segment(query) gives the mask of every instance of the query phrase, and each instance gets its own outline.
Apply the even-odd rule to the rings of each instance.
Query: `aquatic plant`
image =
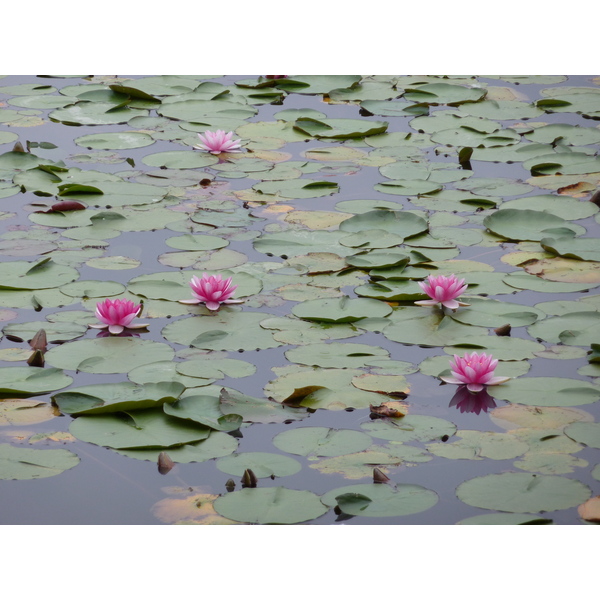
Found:
[[[133,319],[141,312],[141,305],[135,305],[131,300],[123,299],[117,299],[115,300],[107,299],[97,304],[95,314],[101,324],[90,324],[89,327],[97,329],[107,329],[110,334],[117,335],[121,333],[126,329],[139,329],[147,327],[147,324],[132,324]]]
[[[471,392],[479,392],[489,385],[497,385],[508,381],[510,377],[494,377],[494,370],[499,362],[490,355],[473,353],[466,353],[462,358],[456,355],[454,357],[454,361],[450,361],[450,365],[452,369],[452,377],[440,376],[440,379],[447,383],[462,385],[466,384],[467,389]]]
[[[231,284],[233,278],[222,279],[221,275],[208,275],[204,272],[202,278],[193,275],[190,285],[194,299],[184,300],[179,301],[184,304],[197,304],[204,303],[209,310],[215,311],[219,310],[221,304],[225,304],[242,303],[242,300],[236,300],[231,298],[238,286]]]
[[[447,276],[441,275],[437,276],[429,275],[427,282],[418,282],[421,289],[432,299],[414,302],[415,304],[423,306],[432,306],[441,303],[441,305],[454,310],[461,306],[468,306],[470,305],[456,300],[456,298],[465,292],[467,288],[464,279],[458,279],[454,274]]]
[[[203,135],[198,133],[201,142],[196,148],[210,152],[212,154],[218,154],[222,152],[240,152],[241,148],[240,140],[232,139],[233,132],[226,133],[224,130],[218,130],[214,132],[206,130]]]

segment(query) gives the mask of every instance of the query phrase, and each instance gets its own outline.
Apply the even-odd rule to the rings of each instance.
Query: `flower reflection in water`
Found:
[[[451,400],[449,405],[450,407],[455,406],[463,413],[470,412],[479,415],[482,411],[485,412],[496,407],[497,405],[494,399],[488,393],[486,389],[480,391],[475,393],[469,391],[466,385],[461,385]]]

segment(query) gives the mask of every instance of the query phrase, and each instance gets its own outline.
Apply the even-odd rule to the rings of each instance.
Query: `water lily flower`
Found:
[[[213,154],[218,154],[222,152],[241,152],[241,141],[236,139],[232,139],[233,132],[226,133],[224,130],[218,130],[214,132],[206,130],[203,135],[198,133],[201,143],[195,147],[198,149],[207,151]]]
[[[102,324],[90,324],[89,327],[97,329],[107,329],[110,334],[116,335],[120,334],[126,329],[139,329],[147,327],[147,324],[132,324],[133,319],[141,312],[141,305],[135,305],[131,300],[121,299],[107,299],[97,304],[96,309],[96,316]]]
[[[498,385],[509,380],[511,377],[494,377],[494,371],[499,361],[495,359],[490,355],[473,353],[466,353],[464,357],[454,356],[454,361],[450,361],[452,377],[440,376],[441,380],[447,383],[462,385],[466,384],[467,389],[471,392],[481,392],[486,386],[493,385]]]
[[[455,406],[462,413],[474,413],[478,415],[482,412],[488,412],[488,410],[496,407],[497,405],[493,397],[489,395],[486,389],[475,393],[469,391],[465,385],[461,385],[451,400],[449,406]]]
[[[455,299],[467,290],[467,286],[464,279],[458,279],[454,274],[447,276],[441,275],[437,276],[429,275],[427,282],[418,282],[421,289],[432,299],[414,302],[415,304],[423,306],[432,306],[439,303],[448,308],[454,310],[461,306],[468,306],[470,305]]]
[[[208,276],[205,272],[201,278],[193,276],[190,282],[190,286],[192,290],[193,299],[185,300],[181,300],[180,303],[187,304],[197,304],[204,303],[209,310],[215,311],[219,310],[221,304],[228,304],[241,303],[244,301],[231,298],[238,285],[231,285],[232,277],[223,280],[220,274]]]

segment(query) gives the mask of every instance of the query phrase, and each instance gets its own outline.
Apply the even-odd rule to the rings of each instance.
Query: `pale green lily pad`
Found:
[[[190,420],[215,430],[227,432],[238,430],[242,423],[242,416],[235,414],[224,414],[219,407],[219,398],[208,395],[194,395],[182,398],[171,404],[167,405],[163,405],[163,409],[166,414],[176,417],[180,419]]]
[[[454,435],[456,431],[456,425],[449,421],[436,417],[420,415],[408,415],[399,419],[379,420],[369,422],[361,424],[361,429],[367,432],[374,437],[397,442],[410,442],[415,441],[422,442],[426,442],[448,436]]]
[[[73,379],[65,374],[59,368],[23,367],[0,367],[0,394],[20,397],[25,396],[41,395],[67,387],[72,383]]]
[[[353,290],[358,296],[383,300],[387,302],[412,302],[428,298],[423,292],[417,283],[409,280],[401,281],[397,281],[390,279],[386,279],[385,282],[375,282],[360,286]]]
[[[417,215],[408,212],[385,210],[374,210],[351,217],[340,224],[340,230],[346,232],[357,233],[366,230],[373,229],[382,230],[407,238],[428,231],[427,221]]]
[[[298,304],[293,307],[292,312],[297,317],[308,320],[331,323],[346,323],[358,321],[365,318],[381,317],[385,317],[392,312],[392,308],[384,303],[375,300],[367,299],[354,299],[344,296],[339,299],[309,300]]]
[[[71,423],[69,430],[78,439],[98,445],[118,449],[124,449],[137,448],[141,449],[154,448],[168,448],[172,446],[178,446],[205,439],[209,436],[210,429],[189,421],[174,418],[167,415],[159,408],[152,408],[143,410],[105,415],[80,416]]]
[[[597,340],[600,330],[600,313],[596,311],[584,311],[580,312],[568,313],[564,315],[549,318],[532,325],[528,329],[528,333],[533,337],[540,338],[553,344],[563,344],[577,346],[589,346]]]
[[[567,454],[553,453],[525,453],[521,458],[513,463],[515,467],[525,471],[539,473],[546,475],[559,475],[574,472],[575,468],[585,468],[589,463],[582,459]]]
[[[333,429],[325,427],[302,427],[280,433],[273,438],[273,444],[282,451],[303,456],[308,456],[312,455],[322,457],[339,456],[354,452],[359,452],[368,448],[372,443],[371,437],[358,431],[343,429]]]
[[[589,447],[594,448],[600,448],[600,424],[596,423],[582,422],[578,422],[572,424],[565,428],[564,433],[572,439]]]
[[[77,455],[65,449],[57,449],[43,450],[15,447],[5,444],[0,444],[0,479],[7,480],[15,480],[38,479],[57,475],[78,465],[80,460]]]
[[[507,336],[483,335],[474,333],[474,335],[456,337],[453,341],[452,346],[443,348],[449,354],[462,354],[462,348],[469,352],[475,351],[479,353],[484,352],[492,355],[499,360],[513,361],[536,358],[537,352],[544,351],[544,346],[531,340],[520,338]]]
[[[125,286],[119,283],[112,281],[100,281],[90,280],[84,281],[80,280],[61,286],[60,289],[61,293],[77,298],[103,298],[116,296],[125,292]]]
[[[216,463],[216,468],[225,473],[236,476],[242,476],[248,468],[255,474],[257,478],[278,477],[292,475],[300,471],[302,467],[298,461],[292,458],[278,454],[259,452],[244,452],[246,453],[234,454],[227,457],[219,459]]]
[[[408,344],[413,344],[427,347],[434,346],[445,346],[449,344],[454,344],[457,340],[486,333],[485,329],[462,324],[445,315],[436,307],[397,307],[390,316],[392,323],[383,329],[384,336],[392,341]]]
[[[201,319],[196,318],[182,319],[174,322],[162,329],[162,334],[167,340],[188,346],[210,350],[252,350],[279,347],[281,344],[273,339],[272,333],[260,327],[260,322],[272,315],[266,313],[252,312],[236,312],[226,309],[222,309],[217,313]]]
[[[540,211],[547,212],[566,220],[576,220],[585,218],[593,215],[598,212],[598,207],[590,202],[584,202],[568,196],[555,196],[543,194],[534,196],[520,198],[503,203],[499,208],[501,210],[511,209]],[[581,241],[569,239],[569,241],[562,239],[563,243],[575,243]]]
[[[344,514],[375,518],[379,517],[402,516],[419,513],[431,509],[438,501],[438,495],[433,491],[418,485],[408,484],[399,484],[394,487],[378,484],[358,484],[335,489],[328,492],[322,497],[322,501],[329,506],[338,505]],[[355,501],[358,499],[364,499],[363,503]]]
[[[432,460],[432,456],[421,448],[393,442],[386,447],[374,446],[364,451],[335,457],[323,458],[311,464],[310,468],[318,470],[320,473],[341,475],[347,479],[363,479],[373,477],[373,469],[376,465],[383,473],[388,474],[392,468],[400,466],[411,466]]]
[[[125,107],[115,108],[115,104],[106,102],[81,101],[69,106],[52,111],[49,115],[50,120],[68,125],[109,125],[122,124],[137,116],[148,116],[148,111],[140,109],[136,109]]]
[[[590,414],[580,409],[571,408],[528,406],[517,404],[499,407],[491,412],[490,417],[493,422],[500,427],[509,430],[513,430],[518,428],[539,429],[549,429],[562,430],[565,426],[578,421],[590,421],[594,419]]]
[[[210,378],[190,377],[180,374],[176,371],[176,367],[180,364],[170,360],[150,363],[141,365],[133,369],[127,373],[129,379],[133,382],[139,384],[169,382],[178,382],[182,384],[187,388],[193,388],[206,386],[212,384],[215,380]]]
[[[340,231],[323,231],[289,230],[281,233],[265,233],[253,243],[255,249],[270,256],[275,255],[287,258],[292,256],[305,255],[311,252],[324,252],[333,253],[339,256],[346,256],[353,253],[353,249],[343,246],[339,243],[340,239],[346,237],[347,233]]]
[[[318,496],[308,491],[291,490],[281,487],[272,487],[268,488],[249,488],[230,493],[215,500],[213,507],[222,517],[245,523],[268,524],[290,524],[299,523],[317,518],[327,512],[327,507],[323,505]]]
[[[72,389],[53,395],[52,399],[62,412],[69,414],[100,414],[159,407],[166,403],[172,403],[176,401],[184,390],[184,385],[178,382],[163,382],[138,385],[128,382],[121,382],[117,383],[95,384]]]
[[[168,456],[176,463],[182,463],[203,462],[229,455],[237,450],[238,442],[234,437],[223,432],[209,430],[210,432],[207,438],[191,444],[187,444],[168,448]],[[117,453],[135,459],[149,461],[156,463],[159,455],[163,451],[160,447],[155,449],[137,449],[117,450]]]
[[[5,290],[36,290],[48,288],[55,288],[75,280],[79,277],[79,273],[74,269],[70,267],[56,264],[50,259],[46,258],[34,263],[23,261],[6,262],[0,263],[0,289]]]
[[[466,324],[487,327],[499,327],[507,323],[514,327],[518,327],[531,324],[545,316],[543,312],[531,307],[522,305],[502,302],[493,299],[475,298],[470,298],[465,300],[470,303],[470,307],[464,307],[450,315],[455,320]]]
[[[218,163],[218,158],[210,153],[195,152],[191,150],[187,151],[174,151],[162,152],[148,155],[143,158],[143,163],[149,166],[172,169],[196,169],[210,166]]]
[[[579,259],[583,261],[600,261],[600,249],[598,249],[598,240],[594,238],[566,239],[562,238],[556,239],[550,238],[543,238],[539,243],[545,250],[567,258],[572,258]]]
[[[339,192],[339,188],[338,184],[332,181],[321,181],[305,179],[304,178],[279,181],[268,181],[253,185],[252,189],[266,196],[265,201],[270,196],[275,196],[288,199],[293,199],[314,198],[326,196]]]
[[[570,224],[563,219],[550,213],[526,209],[505,209],[496,212],[486,217],[483,222],[486,227],[494,233],[510,240],[528,240],[537,241],[555,235],[574,236],[579,235],[585,231],[582,227]]]
[[[460,430],[455,433],[460,439],[450,443],[427,444],[427,450],[435,455],[450,459],[481,460],[485,458],[496,460],[505,460],[521,456],[529,449],[528,445],[512,435],[507,433],[473,431],[467,430]]]
[[[467,518],[455,523],[458,525],[544,525],[553,523],[552,519],[546,519],[542,517],[535,517],[530,514],[506,513],[490,513]]]
[[[403,95],[404,98],[412,102],[437,105],[440,104],[446,104],[450,106],[456,106],[466,102],[470,103],[479,101],[486,96],[487,92],[484,88],[474,87],[469,88],[459,85],[444,83],[430,83],[412,88],[407,88]]]
[[[499,386],[488,386],[488,392],[495,398],[514,403],[536,406],[558,406],[563,407],[576,406],[594,403],[600,398],[600,387],[588,383],[580,380],[555,377],[527,377],[511,380]]]
[[[385,349],[378,347],[364,344],[346,343],[330,343],[326,344],[311,344],[296,348],[286,351],[285,356],[289,361],[310,366],[345,368],[357,368],[365,365],[375,358],[380,357],[388,357],[389,355]]]
[[[74,141],[77,145],[91,149],[102,150],[117,149],[119,150],[146,147],[156,142],[149,134],[141,132],[130,131],[128,132],[109,132],[105,133],[88,135],[77,138]]]
[[[31,340],[41,328],[45,331],[48,343],[66,342],[82,336],[87,332],[87,325],[74,323],[53,323],[42,321],[37,322],[17,323],[6,325],[1,331],[6,335],[13,335],[27,341]]]
[[[177,373],[193,378],[197,377],[204,378],[209,378],[214,377],[219,380],[224,377],[241,378],[253,375],[256,371],[256,367],[252,364],[245,361],[228,358],[213,358],[209,355],[198,359],[194,359],[175,364]]]
[[[531,274],[522,272],[513,272],[506,275],[502,280],[509,286],[519,289],[530,290],[538,292],[555,293],[566,293],[571,292],[586,291],[595,286],[594,284],[589,282],[581,283],[557,282],[546,280]]]
[[[174,350],[166,344],[130,337],[121,337],[112,336],[104,338],[90,339],[77,341],[54,348],[45,354],[46,362],[51,365],[69,370],[93,373],[125,373],[137,367],[149,363],[170,360],[174,357]]]
[[[477,477],[467,481],[458,486],[456,492],[459,499],[469,505],[487,509],[511,512],[525,512],[536,513],[542,511],[552,511],[574,507],[584,502],[591,496],[591,492],[587,486],[578,481],[558,476],[551,476],[520,473],[503,473]]]

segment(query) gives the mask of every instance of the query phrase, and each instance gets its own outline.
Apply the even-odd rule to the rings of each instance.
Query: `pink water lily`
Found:
[[[490,355],[473,353],[466,353],[464,357],[454,356],[454,361],[450,361],[452,377],[440,376],[441,380],[447,383],[462,385],[466,384],[467,389],[471,392],[479,392],[487,386],[500,384],[508,381],[511,377],[494,377],[494,371],[499,361],[495,359]]]
[[[456,298],[465,292],[467,288],[464,279],[458,279],[454,274],[447,276],[441,275],[437,276],[429,275],[427,282],[418,282],[421,289],[432,299],[414,302],[415,304],[423,306],[432,306],[441,303],[441,305],[453,310],[457,309],[460,306],[468,306],[470,305],[456,300]]]
[[[89,327],[97,329],[107,329],[110,334],[117,335],[121,333],[126,329],[139,329],[147,327],[147,324],[132,324],[133,319],[141,312],[141,305],[135,305],[132,301],[124,299],[107,299],[97,304],[95,314],[101,324],[90,324]]]
[[[190,285],[194,299],[184,300],[179,301],[184,304],[197,304],[204,303],[209,310],[215,311],[219,310],[221,304],[228,304],[241,303],[244,301],[231,298],[238,285],[232,285],[232,277],[223,280],[220,274],[210,276],[204,272],[202,278],[193,275]]]
[[[213,154],[218,154],[222,152],[241,152],[241,141],[237,139],[232,139],[233,133],[231,131],[227,133],[223,130],[218,130],[214,132],[206,130],[203,135],[198,133],[201,143],[195,147],[198,149],[207,151]]]

